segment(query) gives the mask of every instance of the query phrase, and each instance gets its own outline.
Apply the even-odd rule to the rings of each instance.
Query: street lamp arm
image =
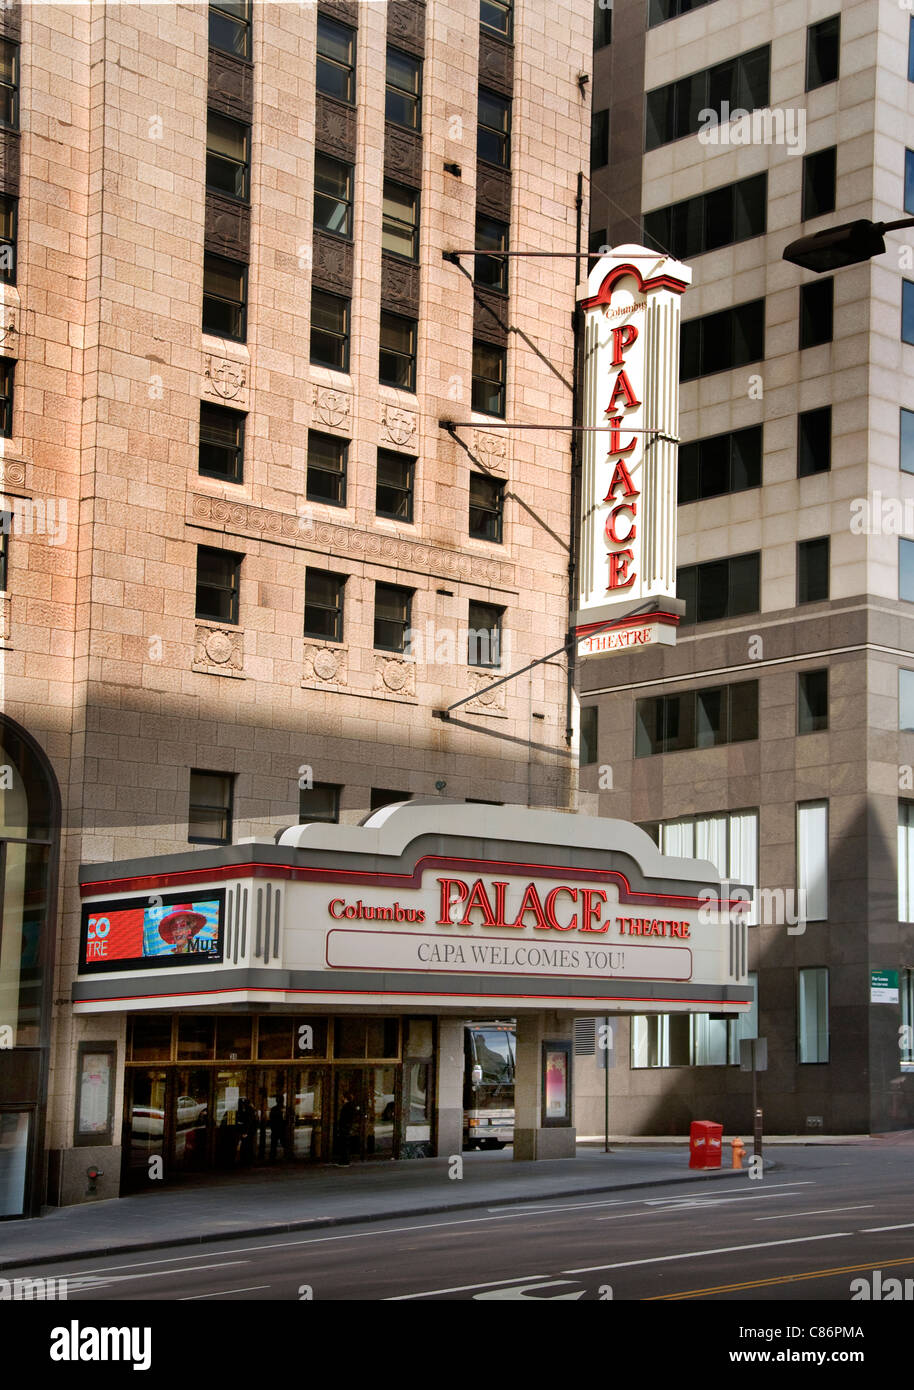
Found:
[[[875,224],[875,229],[881,234],[890,231],[914,226],[914,216],[888,222],[883,222]]]

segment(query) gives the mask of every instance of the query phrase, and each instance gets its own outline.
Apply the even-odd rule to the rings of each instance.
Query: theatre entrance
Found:
[[[432,1150],[434,1032],[431,1019],[300,1019],[178,1015],[134,1017],[129,1028],[123,1130],[123,1190],[148,1190],[162,1180],[171,1181],[207,1174],[226,1174],[290,1165],[428,1156]],[[292,1054],[303,1042],[316,1055],[313,1059],[265,1061],[270,1052]],[[194,1047],[207,1054],[190,1063],[181,1057]]]

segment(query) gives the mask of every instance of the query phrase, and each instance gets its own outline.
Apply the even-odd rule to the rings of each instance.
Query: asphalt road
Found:
[[[188,1248],[179,1247],[2,1272],[7,1280],[23,1275],[66,1278],[71,1317],[82,1299],[97,1305],[117,1301],[414,1301],[617,1300],[706,1301],[831,1300],[852,1311],[863,1287],[882,1301],[898,1286],[898,1298],[914,1299],[914,1149],[900,1148],[874,1155],[850,1148],[781,1152],[776,1167],[759,1179],[736,1178],[709,1191],[707,1183],[625,1190],[600,1196],[549,1200],[348,1226],[322,1233],[242,1238]]]

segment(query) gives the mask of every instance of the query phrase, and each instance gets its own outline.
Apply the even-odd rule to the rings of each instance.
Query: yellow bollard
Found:
[[[737,1137],[732,1140],[732,1165],[733,1169],[742,1169],[745,1150],[745,1146],[741,1138]]]

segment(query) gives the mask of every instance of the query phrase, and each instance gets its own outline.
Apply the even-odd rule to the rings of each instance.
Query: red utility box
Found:
[[[723,1125],[708,1121],[693,1121],[690,1126],[689,1167],[695,1169],[721,1168]]]

